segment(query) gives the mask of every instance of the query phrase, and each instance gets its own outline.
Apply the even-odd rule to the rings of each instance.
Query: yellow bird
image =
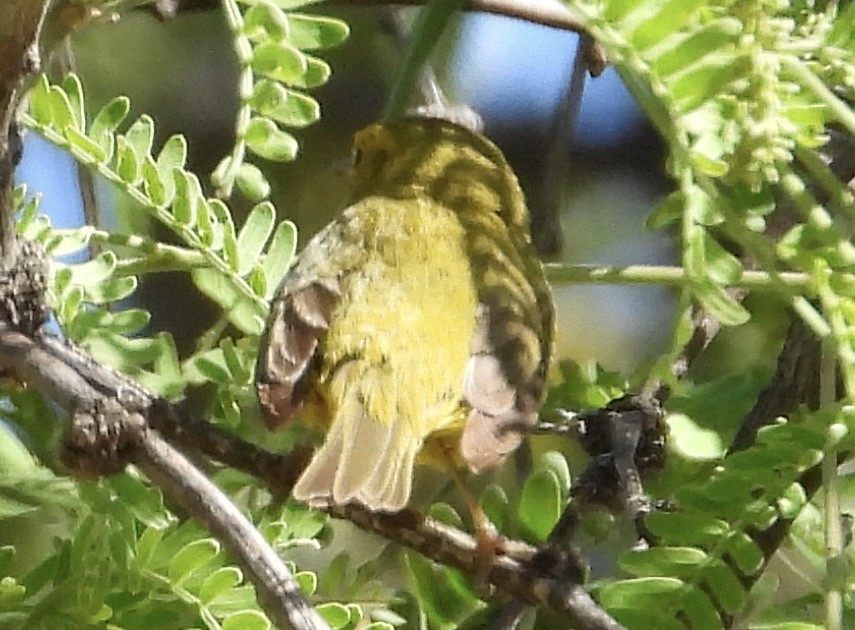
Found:
[[[352,204],[308,243],[274,297],[257,367],[257,390],[267,424],[275,430],[296,415],[326,437],[293,489],[294,498],[315,506],[358,502],[373,510],[398,511],[409,502],[416,462],[450,470],[465,465],[475,473],[497,467],[519,444],[537,416],[553,346],[554,308],[542,268],[530,243],[529,217],[518,181],[500,150],[481,134],[440,119],[413,117],[368,127],[356,135],[354,145],[354,195]]]

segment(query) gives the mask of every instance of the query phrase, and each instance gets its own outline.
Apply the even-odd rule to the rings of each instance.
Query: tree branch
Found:
[[[145,415],[155,397],[120,374],[98,364],[76,349],[51,336],[40,333],[32,338],[3,324],[0,328],[0,367],[11,371],[24,381],[75,414],[67,441],[65,461],[70,462],[83,474],[114,472],[133,462],[173,501],[198,519],[218,538],[255,585],[260,604],[278,626],[299,630],[314,630],[328,627],[306,600],[287,568],[257,530],[223,493],[179,452],[146,424]]]

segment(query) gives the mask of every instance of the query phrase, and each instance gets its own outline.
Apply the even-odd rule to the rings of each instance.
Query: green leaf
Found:
[[[683,195],[679,192],[674,192],[656,205],[647,219],[646,225],[649,229],[654,230],[665,228],[677,222],[681,219],[683,211]]]
[[[743,270],[740,261],[733,255],[724,249],[708,232],[704,231],[704,243],[703,245],[707,276],[715,283],[721,285],[726,285],[733,284],[741,278]]]
[[[694,282],[691,286],[692,292],[710,314],[726,326],[737,326],[748,322],[751,314],[723,288],[708,282]]]
[[[230,615],[222,622],[222,630],[269,630],[271,625],[267,618],[260,612],[252,610],[245,610]]]
[[[691,547],[660,547],[639,551],[634,551],[622,555],[620,561],[621,568],[634,576],[643,577],[653,577],[664,575],[686,579],[691,578],[709,558],[702,550]]]
[[[220,342],[220,346],[225,364],[232,378],[232,384],[248,384],[252,373],[248,367],[254,360],[252,353],[248,353],[244,350],[243,354],[231,338],[227,337]]]
[[[134,152],[139,162],[143,161],[145,157],[150,155],[153,141],[154,129],[154,123],[150,116],[144,114],[137,119],[130,127],[125,134],[125,139]]]
[[[202,603],[209,603],[225,592],[239,585],[243,579],[242,573],[237,567],[227,566],[218,569],[206,576],[199,590],[198,596]]]
[[[261,170],[253,164],[247,163],[242,163],[239,168],[237,173],[236,180],[237,186],[250,201],[257,202],[269,197],[271,190],[270,184]]]
[[[175,170],[184,168],[187,157],[187,143],[185,138],[180,135],[172,135],[164,144],[155,162],[164,191],[164,196],[163,205],[168,205],[172,203],[175,193]]]
[[[682,596],[684,585],[682,581],[674,578],[662,577],[640,578],[610,582],[597,591],[599,603],[608,610],[614,608],[631,608],[639,605],[638,598],[642,598],[652,604],[655,600],[657,609],[672,610]]]
[[[639,25],[629,37],[637,49],[644,49],[663,40],[674,31],[679,29],[689,20],[697,16],[698,12],[707,3],[702,0],[680,0],[676,2],[642,2],[638,4],[638,8],[622,20],[621,28],[626,32],[631,29],[633,24]]]
[[[29,105],[31,114],[38,124],[45,126],[51,125],[52,120],[52,111],[50,89],[50,85],[45,74],[40,74],[36,79],[29,93]]]
[[[235,228],[230,211],[226,205],[216,198],[209,201],[208,206],[212,219],[212,229],[214,233],[214,240],[212,244],[212,248],[224,250],[224,255],[230,264],[236,263],[235,253],[236,248]]]
[[[562,497],[568,497],[571,484],[571,476],[569,466],[567,460],[563,454],[557,451],[549,451],[542,454],[539,458],[537,464],[537,468],[543,470],[548,470],[554,473],[559,483],[559,487]]]
[[[309,6],[324,1],[322,0],[268,0],[273,4],[280,8],[288,10],[298,8]],[[246,4],[252,4],[258,2],[258,0],[239,0]]]
[[[744,589],[732,570],[720,561],[709,564],[702,569],[701,573],[709,590],[723,610],[731,614],[740,610],[746,602],[747,596]]]
[[[459,571],[435,564],[416,553],[407,552],[405,558],[412,577],[416,595],[430,621],[430,627],[456,627],[459,621],[484,605],[473,593],[466,580]]]
[[[196,355],[190,360],[190,364],[200,373],[205,380],[223,385],[227,385],[231,384],[231,376],[222,355],[222,351],[218,350],[214,350],[202,355]]]
[[[149,323],[151,315],[146,311],[141,309],[128,309],[124,311],[113,312],[93,309],[88,309],[78,313],[72,324],[74,331],[73,338],[80,338],[84,336],[90,331],[97,329],[104,329],[119,335],[127,335],[137,332]],[[65,321],[70,321],[66,316]]]
[[[495,483],[490,483],[484,490],[481,495],[479,502],[484,512],[488,518],[500,531],[504,529],[505,525],[508,520],[510,511],[509,507],[510,503],[506,492],[502,487]]]
[[[331,628],[336,629],[345,627],[350,621],[350,612],[344,605],[334,602],[323,604],[317,606],[317,611],[324,620],[329,624]]]
[[[50,91],[51,123],[56,129],[64,131],[67,127],[75,127],[74,111],[69,97],[61,87],[54,85],[50,87]]]
[[[89,129],[89,137],[100,146],[109,159],[113,155],[114,147],[114,133],[127,116],[130,110],[130,102],[127,97],[121,96],[113,99],[103,106],[96,115]]]
[[[665,77],[684,68],[688,61],[699,59],[711,51],[724,49],[731,45],[735,45],[735,38],[741,34],[744,25],[739,19],[728,16],[723,16],[706,24],[700,29],[687,32],[680,32],[662,44],[663,52],[656,58],[655,65],[657,71],[661,76]]]
[[[57,257],[63,256],[77,252],[87,247],[95,228],[91,226],[82,226],[84,227],[73,229],[56,229],[53,233],[53,238],[46,249],[52,256]]]
[[[674,512],[653,511],[646,517],[645,524],[654,535],[661,536],[671,544],[678,545],[694,545],[704,547],[709,547],[717,544],[728,535],[730,528],[726,521],[705,515]]]
[[[279,7],[272,3],[265,2],[252,5],[244,15],[244,27],[243,31],[246,36],[256,41],[274,40],[279,41],[286,40],[291,41],[290,33],[289,16]]]
[[[669,79],[669,90],[683,112],[688,112],[722,92],[725,87],[743,74],[744,59],[734,50],[730,53],[717,52],[705,55],[695,63],[683,67]]]
[[[179,585],[195,572],[210,563],[220,551],[219,543],[214,538],[205,538],[191,542],[176,553],[169,563],[167,572],[170,582],[175,585]]]
[[[346,40],[349,35],[349,27],[345,22],[326,16],[293,13],[289,14],[290,33],[289,40],[293,45],[302,50],[322,49],[337,46]]]
[[[264,202],[255,206],[249,214],[237,237],[237,252],[238,266],[237,271],[239,275],[246,275],[258,261],[266,243],[273,230],[276,217],[276,210],[270,202]]]
[[[89,285],[93,285],[104,281],[111,277],[116,267],[117,261],[117,255],[110,251],[105,251],[100,254],[94,259],[78,265],[74,265],[70,267],[72,274],[72,281],[76,284],[85,286]]]
[[[563,505],[561,493],[561,484],[556,474],[552,470],[545,469],[537,471],[527,479],[522,489],[518,511],[519,521],[535,541],[541,542],[545,540],[559,519]]]
[[[308,96],[286,88],[280,84],[267,79],[262,79],[254,85],[253,92],[248,101],[251,107],[263,117],[272,119],[286,126],[300,128],[317,121],[320,117],[320,108],[316,100]]]
[[[275,80],[293,84],[301,80],[308,67],[307,57],[296,48],[283,42],[266,42],[256,47],[253,51],[251,66],[254,72]]]
[[[20,478],[26,475],[32,475],[40,469],[34,458],[17,436],[3,423],[0,427],[0,476],[0,485],[6,485],[13,477]],[[34,506],[28,506],[26,510],[35,509]],[[11,515],[6,511],[5,516]]]
[[[437,502],[431,504],[428,510],[428,515],[432,518],[442,523],[460,529],[464,529],[463,520],[455,508],[449,504],[444,502]]]
[[[162,179],[154,161],[150,155],[146,155],[142,164],[142,174],[144,191],[154,205],[160,207],[164,207],[167,202],[166,190]],[[169,178],[170,183],[172,178]]]
[[[16,227],[18,234],[23,236],[27,234],[29,228],[35,220],[38,213],[42,197],[41,193],[37,193],[28,198],[21,208],[21,203],[16,203],[15,206],[20,208]],[[19,185],[18,189],[25,188]]]
[[[254,117],[249,123],[245,136],[245,140],[249,149],[260,156],[272,161],[290,161],[295,158],[298,150],[298,143],[291,135],[278,129],[272,121],[266,118]]]
[[[264,320],[256,305],[237,290],[233,282],[219,272],[211,269],[198,269],[193,271],[192,275],[194,282],[201,292],[221,306],[228,317],[230,322],[246,334],[260,334],[264,327]]]
[[[307,56],[306,61],[306,68],[302,75],[289,83],[294,86],[305,89],[309,89],[321,86],[327,82],[331,74],[330,66],[324,61],[315,57]]]
[[[295,257],[297,240],[297,228],[292,222],[286,220],[279,223],[274,233],[268,250],[261,263],[267,285],[266,299],[270,300],[290,267]]]
[[[123,507],[128,508],[135,518],[149,528],[164,529],[170,524],[171,520],[166,511],[159,491],[143,483],[137,478],[125,473],[107,478],[110,488],[115,492]]]
[[[94,304],[105,304],[118,301],[130,296],[135,290],[138,284],[137,278],[132,276],[112,278],[106,281],[85,286],[85,296],[88,301]]]
[[[141,179],[141,164],[132,148],[127,143],[124,137],[120,136],[116,138],[117,160],[115,171],[123,182],[134,187]]]
[[[187,142],[184,136],[176,134],[169,137],[162,147],[157,157],[156,162],[158,168],[164,178],[172,175],[172,171],[176,168],[184,168],[187,157]]]
[[[738,569],[747,575],[754,575],[763,568],[764,560],[763,552],[753,540],[744,532],[737,531],[732,533],[728,539],[724,550],[735,562]]]
[[[197,219],[197,209],[203,199],[203,194],[200,182],[194,174],[180,169],[174,169],[175,196],[172,207],[172,213],[176,221],[183,225],[193,225]]]
[[[62,88],[67,96],[70,104],[75,128],[81,130],[85,129],[86,121],[85,106],[82,87],[79,77],[75,73],[70,73],[65,76],[62,81]]]
[[[301,590],[306,595],[312,595],[316,591],[318,584],[318,576],[314,572],[306,571],[296,572],[294,578]]]
[[[721,621],[718,611],[706,593],[698,589],[692,589],[687,591],[684,595],[682,608],[690,622],[692,628],[714,628],[721,627]]]

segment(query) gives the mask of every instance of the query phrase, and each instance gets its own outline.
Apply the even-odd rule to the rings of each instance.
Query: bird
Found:
[[[500,149],[481,133],[439,117],[409,116],[370,125],[354,136],[351,204],[308,242],[273,296],[256,367],[256,389],[265,423],[274,431],[297,417],[324,439],[293,487],[292,497],[317,508],[358,503],[373,511],[396,512],[409,505],[416,465],[425,465],[455,474],[467,470],[477,474],[499,467],[520,444],[537,419],[553,351],[556,312],[541,263],[531,243],[528,213],[520,184]]]

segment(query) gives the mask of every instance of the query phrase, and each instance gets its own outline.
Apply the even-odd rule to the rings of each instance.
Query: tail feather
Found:
[[[397,511],[405,507],[411,494],[413,472],[416,457],[422,445],[422,439],[410,433],[410,424],[402,419],[386,425],[370,417],[362,405],[355,405],[358,409],[341,409],[334,419],[325,441],[297,482],[293,492],[295,498],[313,505],[343,504],[356,501],[373,510]]]

